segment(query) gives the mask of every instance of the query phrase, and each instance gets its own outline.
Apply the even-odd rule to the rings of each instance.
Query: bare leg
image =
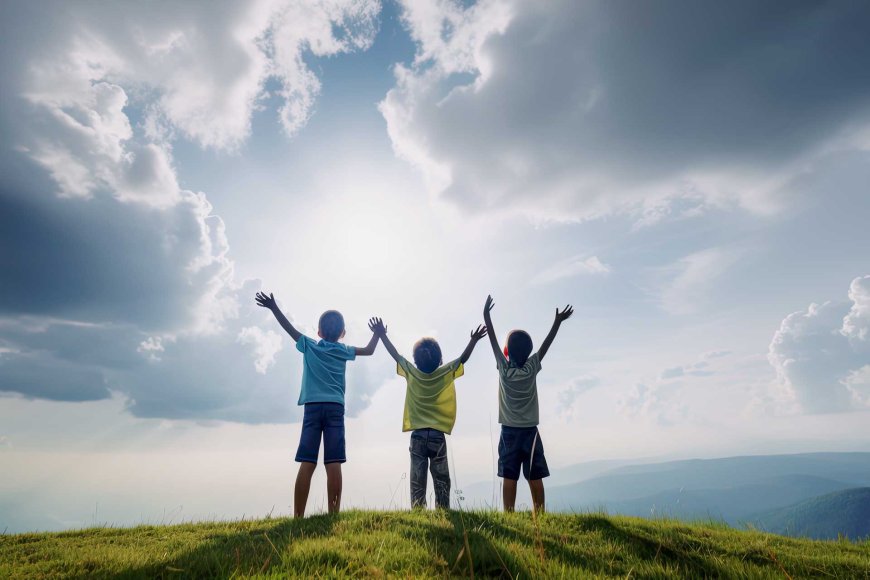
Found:
[[[517,481],[505,478],[503,478],[503,494],[504,510],[507,512],[512,512],[514,511],[517,488]]]
[[[529,484],[533,505],[534,512],[543,512],[545,508],[545,491],[543,481],[541,478],[536,480],[529,480]]]
[[[301,462],[299,468],[295,485],[294,498],[294,517],[299,518],[304,517],[305,510],[310,489],[311,479],[316,467],[316,463],[305,462]]]
[[[342,471],[340,462],[334,462],[325,465],[327,476],[328,510],[330,514],[338,513],[340,509],[342,489]]]

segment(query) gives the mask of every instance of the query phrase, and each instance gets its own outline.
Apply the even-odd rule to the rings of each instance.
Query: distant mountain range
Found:
[[[851,539],[870,538],[870,487],[862,487],[838,491],[803,501],[791,506],[763,513],[753,518],[752,523],[757,529],[785,535],[799,536],[817,539],[837,539],[841,534]]]
[[[812,453],[806,454],[753,456],[646,463],[596,461],[555,470],[547,482],[547,504],[549,510],[581,512],[603,510],[609,513],[653,517],[662,516],[686,519],[718,520],[740,527],[753,526],[778,533],[816,537],[835,537],[839,532],[853,538],[868,534],[853,518],[868,514],[866,492],[862,495],[860,488],[870,488],[870,453]],[[469,505],[500,506],[499,490],[493,483],[466,486],[463,493]],[[521,485],[517,505],[530,504],[525,486]],[[810,526],[809,520],[817,519],[817,525]]]

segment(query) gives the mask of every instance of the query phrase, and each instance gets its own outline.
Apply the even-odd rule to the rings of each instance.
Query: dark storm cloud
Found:
[[[691,2],[509,2],[513,15],[504,32],[473,33],[492,24],[469,17],[458,26],[469,29],[444,37],[446,48],[420,43],[424,65],[397,76],[398,83],[382,105],[397,150],[432,174],[450,174],[444,193],[464,205],[524,204],[531,195],[554,213],[568,209],[573,216],[597,215],[655,195],[677,194],[689,179],[702,195],[736,197],[749,206],[771,192],[730,179],[765,171],[785,171],[788,164],[814,151],[839,131],[867,122],[870,111],[870,77],[865,70],[870,58],[870,2]],[[456,44],[483,37],[473,66],[463,65]],[[480,71],[486,71],[477,84],[457,87],[455,73]]]
[[[145,207],[126,205],[110,198],[89,200],[53,199],[48,192],[0,193],[0,260],[4,273],[0,289],[0,315],[20,314],[41,315],[96,321],[133,322],[145,329],[164,331],[186,326],[190,321],[189,303],[199,297],[203,286],[192,284],[185,268],[200,254],[200,223],[196,202],[180,206],[174,212],[164,212]]]
[[[38,352],[26,354],[8,353],[0,353],[0,391],[19,393],[27,397],[76,402],[98,400],[108,398],[110,394],[103,375],[99,369],[55,358],[48,353]]]
[[[268,312],[254,305],[252,297],[260,287],[258,281],[249,281],[231,292],[240,307],[236,315],[226,318],[222,330],[205,334],[183,334],[167,337],[153,337],[131,325],[73,323],[28,316],[0,322],[0,391],[18,393],[27,397],[66,401],[86,401],[107,398],[114,392],[126,398],[129,412],[137,417],[200,420],[221,420],[251,423],[278,423],[298,420],[301,408],[296,405],[302,356],[284,335],[271,330],[275,324]],[[387,379],[383,372],[387,367],[362,359],[348,365],[347,413],[354,417],[369,405],[371,394]],[[268,338],[262,373],[257,370],[258,348]],[[247,341],[245,329],[268,329],[253,334],[263,337]],[[362,330],[350,329],[355,337],[361,337]]]
[[[137,322],[148,328],[164,329],[183,325],[188,318],[185,301],[167,300],[167,296],[175,296],[183,287],[183,262],[173,263],[166,259],[167,252],[153,250],[161,236],[190,225],[167,223],[166,216],[146,209],[125,206],[112,199],[83,203],[78,200],[51,200],[44,194],[16,195],[0,193],[0,260],[4,273],[0,289],[0,315],[19,314],[43,315],[97,321],[122,321]],[[186,216],[177,219],[183,222]]]

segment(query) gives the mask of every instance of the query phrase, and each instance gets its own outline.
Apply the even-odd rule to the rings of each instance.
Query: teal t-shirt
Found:
[[[296,344],[297,350],[303,353],[303,372],[301,388],[298,404],[303,405],[307,403],[322,402],[332,402],[344,405],[346,361],[355,359],[356,355],[355,348],[343,344],[324,340],[316,341],[302,334]]]

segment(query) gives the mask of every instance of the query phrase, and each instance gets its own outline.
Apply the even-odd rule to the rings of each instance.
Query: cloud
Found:
[[[660,304],[663,309],[673,314],[690,314],[697,311],[710,300],[710,295],[718,278],[728,270],[738,259],[741,251],[731,248],[714,247],[690,254],[680,259],[671,265],[658,271],[659,275],[664,278],[658,291]]]
[[[673,383],[658,382],[650,386],[644,383],[636,383],[625,396],[620,397],[618,401],[618,408],[624,413],[631,417],[651,417],[661,426],[671,426],[686,419],[689,413],[688,405],[675,396],[677,388]]]
[[[708,389],[710,384],[696,380],[722,374],[722,368],[716,368],[716,362],[709,362],[729,355],[729,351],[714,351],[701,354],[696,362],[664,368],[655,379],[637,383],[625,394],[618,399],[618,408],[630,417],[650,417],[661,425],[670,426],[683,421],[689,417],[689,388],[699,386]],[[708,391],[704,391],[706,399]]]
[[[848,296],[852,302],[852,306],[843,321],[841,332],[854,344],[861,348],[870,340],[870,303],[870,275],[853,279],[850,285]]]
[[[699,2],[690,6],[674,1],[639,6],[631,2],[550,2],[482,0],[470,5],[450,0],[402,1],[404,21],[418,48],[413,63],[395,66],[395,84],[380,105],[396,154],[421,170],[432,192],[465,207],[491,211],[512,211],[548,219],[577,221],[624,210],[651,224],[668,214],[681,216],[736,204],[759,213],[777,208],[780,187],[807,166],[832,140],[865,124],[870,110],[870,80],[862,71],[870,51],[862,36],[870,22],[870,7],[861,1],[821,5]]]
[[[25,393],[30,397],[73,402],[93,401],[108,398],[110,393],[103,375],[95,369],[73,362],[59,358],[50,353],[24,351],[5,356],[0,361],[0,391]]]
[[[208,148],[235,149],[250,135],[252,113],[266,94],[266,81],[274,81],[278,88],[272,92],[280,101],[278,117],[288,135],[297,132],[309,118],[321,86],[319,80],[302,58],[305,53],[320,57],[367,49],[374,40],[381,4],[376,0],[334,0],[304,3],[280,0],[260,0],[252,2],[159,2],[155,5],[116,3],[109,6],[69,5],[55,2],[50,11],[16,6],[9,15],[32,32],[41,26],[51,33],[38,35],[47,45],[31,49],[28,96],[37,101],[67,93],[75,101],[88,86],[72,79],[89,78],[131,88],[153,136],[175,132]],[[115,128],[125,131],[122,122]]]
[[[668,379],[680,377],[684,376],[685,372],[684,367],[680,366],[681,367],[673,367],[662,371],[660,375],[660,379]]]
[[[866,407],[870,406],[870,363],[856,370],[851,370],[842,382],[850,392],[856,405]]]
[[[224,290],[237,306],[233,313],[225,317],[220,330],[206,333],[187,331],[171,335],[150,335],[134,325],[110,323],[95,324],[34,317],[0,320],[0,344],[5,349],[0,361],[0,390],[34,398],[68,401],[88,401],[108,399],[113,393],[125,398],[128,412],[138,417],[195,420],[219,420],[252,423],[280,423],[298,420],[302,413],[296,403],[301,372],[301,356],[283,335],[272,331],[276,324],[270,313],[254,304],[253,296],[260,287],[259,281],[253,280]],[[373,394],[387,378],[380,367],[362,359],[348,365],[347,414],[354,417],[367,407]],[[361,328],[350,327],[350,336],[361,336]]]
[[[282,336],[270,330],[264,331],[258,327],[243,327],[237,336],[237,342],[244,345],[252,345],[255,353],[254,367],[258,373],[263,374],[275,363],[275,357],[282,347]]]
[[[659,380],[662,381],[689,376],[690,377],[703,377],[715,375],[715,371],[709,369],[709,363],[706,359],[691,364],[669,368],[662,371],[659,376]]]
[[[778,387],[785,390],[799,410],[808,413],[840,412],[866,406],[866,368],[870,361],[870,320],[867,316],[867,290],[870,285],[870,275],[853,279],[848,292],[851,303],[830,301],[822,304],[813,303],[804,311],[798,311],[786,316],[769,344],[768,359],[777,373]]]
[[[591,375],[584,375],[573,379],[568,386],[560,391],[558,395],[559,414],[566,417],[568,421],[572,420],[575,408],[575,403],[582,394],[599,386],[602,383],[598,377]]]
[[[99,323],[109,322],[134,324],[147,331],[166,333],[192,328],[212,329],[233,306],[220,301],[221,290],[232,280],[232,265],[222,220],[211,213],[212,207],[202,194],[180,191],[178,204],[167,208],[154,208],[139,204],[128,204],[109,196],[99,196],[89,200],[57,200],[40,188],[39,171],[26,171],[26,164],[19,167],[22,182],[32,175],[35,183],[11,190],[0,187],[0,244],[4,267],[4,282],[0,287],[0,316],[29,315]]]
[[[532,284],[548,284],[563,279],[571,278],[576,276],[590,274],[608,274],[611,270],[610,266],[601,262],[597,256],[586,257],[580,256],[575,256],[554,265],[538,273],[531,281]]]
[[[0,392],[60,401],[94,401],[120,394],[133,416],[179,419],[282,423],[299,418],[295,389],[288,381],[299,369],[298,355],[274,329],[274,320],[252,304],[258,281],[237,281],[225,227],[204,193],[180,188],[172,157],[175,141],[185,138],[203,147],[236,150],[249,135],[251,114],[265,94],[266,81],[278,97],[278,120],[289,135],[299,130],[310,116],[320,84],[302,55],[327,56],[369,47],[376,31],[380,3],[354,0],[301,3],[272,0],[258,2],[125,4],[94,6],[3,4],[3,36],[0,126],[10,145],[0,151],[0,259],[4,271],[0,292]],[[363,409],[383,378],[359,364],[349,372],[348,414],[353,415]]]

